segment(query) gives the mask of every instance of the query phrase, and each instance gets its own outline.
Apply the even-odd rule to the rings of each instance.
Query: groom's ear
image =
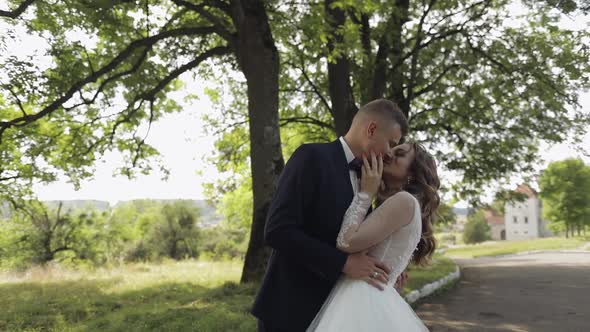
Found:
[[[374,136],[377,129],[377,125],[376,125],[375,121],[369,121],[368,125],[367,126],[367,135],[370,137]]]

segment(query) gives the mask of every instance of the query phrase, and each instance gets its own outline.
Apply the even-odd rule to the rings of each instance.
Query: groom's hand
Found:
[[[384,287],[383,284],[387,284],[390,270],[386,265],[367,255],[367,250],[362,252],[349,255],[342,272],[351,278],[364,280],[371,285],[383,291]]]

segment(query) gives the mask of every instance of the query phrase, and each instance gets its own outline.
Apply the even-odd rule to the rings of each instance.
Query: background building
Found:
[[[525,194],[527,198],[521,202],[509,202],[505,204],[505,212],[504,219],[506,235],[506,240],[516,240],[537,238],[551,236],[551,232],[547,228],[547,222],[542,219],[542,204],[535,190],[525,184],[517,186],[519,187],[515,190],[520,193]]]
[[[483,210],[485,220],[490,227],[491,231],[490,230],[492,240],[506,240],[506,233],[505,220],[504,216],[499,213],[493,209]]]

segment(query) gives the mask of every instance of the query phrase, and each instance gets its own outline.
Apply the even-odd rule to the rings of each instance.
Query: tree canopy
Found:
[[[46,44],[47,53],[39,57],[23,58],[11,54],[0,58],[0,194],[4,198],[29,196],[32,181],[52,181],[62,173],[77,186],[81,179],[92,177],[94,165],[107,151],[121,151],[126,158],[120,172],[128,176],[167,166],[157,162],[158,151],[145,142],[152,123],[167,113],[182,111],[169,93],[182,87],[182,74],[192,74],[204,81],[222,116],[209,116],[218,136],[216,166],[239,175],[208,188],[214,197],[252,190],[251,220],[240,221],[251,226],[252,232],[244,271],[249,281],[261,273],[267,252],[262,246],[262,232],[267,208],[283,165],[283,158],[300,142],[331,140],[346,132],[359,106],[375,98],[388,98],[398,103],[409,119],[413,139],[426,143],[444,169],[460,178],[456,183],[444,182],[460,199],[478,197],[485,186],[517,173],[530,172],[538,159],[540,141],[555,143],[581,136],[590,121],[579,105],[578,94],[588,87],[589,67],[588,31],[563,29],[559,23],[564,13],[584,12],[584,1],[553,9],[554,1],[541,5],[503,0],[456,0],[394,1],[331,0],[300,2],[249,0],[159,0],[76,1],[10,0],[0,14],[8,28],[0,39],[2,49],[18,36],[12,31],[20,27]],[[240,211],[226,204],[226,211]]]
[[[543,201],[543,216],[552,223],[554,228],[561,231],[565,231],[566,236],[573,235],[576,230],[580,235],[580,232],[590,226],[590,166],[585,164],[581,159],[567,159],[562,161],[552,162],[543,172],[539,183],[541,191],[540,195]]]

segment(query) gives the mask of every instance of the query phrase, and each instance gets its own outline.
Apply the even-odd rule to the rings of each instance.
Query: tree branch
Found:
[[[298,123],[311,124],[316,125],[323,128],[329,129],[335,132],[335,128],[334,126],[330,124],[317,119],[313,118],[309,116],[299,116],[301,117],[297,117],[281,118],[279,121],[280,125],[283,126],[290,123]]]
[[[435,87],[439,82],[447,73],[453,69],[461,67],[459,64],[453,64],[451,65],[446,67],[429,85],[418,91],[414,93],[414,97],[418,97],[433,90],[434,90]]]
[[[20,175],[16,175],[14,176],[2,177],[0,178],[0,182],[21,178],[21,176]]]
[[[318,87],[314,83],[309,76],[305,70],[304,65],[305,64],[301,64],[301,66],[297,66],[300,70],[303,76],[306,81],[312,88],[313,92],[317,95],[321,102],[324,106],[330,113],[331,114],[333,114],[333,111],[329,103],[325,97],[322,94]]]
[[[1,10],[0,11],[0,17],[5,17],[13,19],[15,19],[23,13],[35,0],[25,0],[15,9],[11,11]]]
[[[414,93],[413,89],[416,84],[417,66],[419,54],[419,50],[418,45],[420,45],[422,41],[423,35],[423,25],[426,18],[431,10],[433,6],[436,2],[436,0],[431,0],[427,7],[424,11],[420,19],[416,33],[416,39],[414,48],[417,49],[414,53],[412,57],[410,71],[410,79],[407,86],[407,98],[410,103],[414,97]]]
[[[206,18],[209,22],[213,24],[216,29],[216,33],[230,43],[233,43],[234,38],[233,34],[229,31],[224,23],[222,18],[218,17],[210,12],[203,8],[208,5],[211,6],[211,2],[204,1],[198,4],[183,0],[172,0],[177,5],[183,7],[196,12]],[[216,6],[214,7],[221,8]]]
[[[132,116],[140,110],[144,101],[148,101],[153,108],[153,102],[156,98],[155,95],[167,86],[172,81],[177,78],[183,73],[198,66],[201,63],[211,57],[228,54],[232,51],[228,46],[219,46],[206,51],[193,60],[171,71],[168,75],[158,82],[156,86],[149,90],[135,97],[133,101],[129,104],[128,108],[133,105],[139,102],[139,105],[131,110],[122,118],[118,120],[114,125],[109,136],[111,145],[112,144],[116,131],[120,125],[130,120]],[[135,168],[139,154],[147,136],[139,141],[135,156],[132,164]],[[152,107],[150,108],[150,126],[154,115]]]
[[[75,83],[60,97],[37,113],[13,119],[9,121],[0,121],[0,144],[5,130],[14,126],[23,126],[35,121],[53,112],[63,105],[67,101],[79,90],[87,84],[94,82],[103,75],[113,70],[134,53],[136,49],[144,47],[150,47],[162,40],[167,38],[188,35],[207,35],[215,32],[215,29],[211,27],[184,27],[161,32],[161,33],[144,39],[136,40],[131,43],[120,53],[106,65],[90,75]]]

